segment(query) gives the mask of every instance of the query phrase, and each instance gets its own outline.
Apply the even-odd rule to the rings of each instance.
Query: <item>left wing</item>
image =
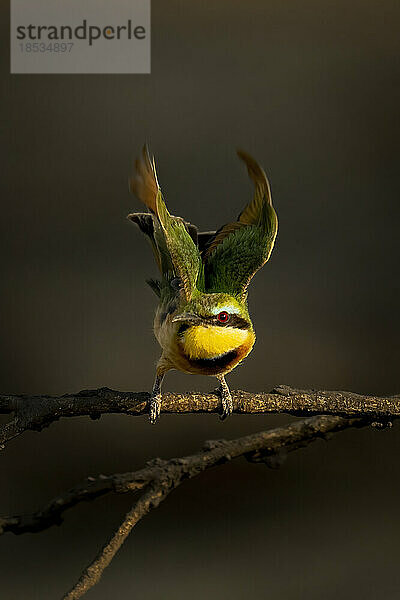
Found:
[[[151,213],[127,215],[129,219],[135,222],[140,228],[151,240],[157,262],[163,275],[167,279],[171,277],[171,267],[174,275],[180,278],[186,299],[190,300],[195,290],[198,279],[202,277],[203,269],[201,258],[197,246],[197,228],[178,217],[170,215],[163,199],[160,187],[158,183],[154,158],[150,158],[146,145],[143,149],[141,158],[135,162],[136,171],[130,181],[130,190],[147,206]]]
[[[238,151],[239,157],[245,162],[250,177],[254,183],[255,189],[252,201],[245,208],[239,216],[237,220],[222,227],[209,242],[203,254],[205,273],[205,286],[207,292],[225,292],[241,298],[245,297],[247,293],[247,288],[253,276],[268,260],[272,251],[277,233],[278,221],[272,202],[269,183],[264,171],[252,157],[243,151]]]
[[[157,216],[162,228],[170,255],[178,277],[181,279],[186,300],[189,302],[196,288],[197,282],[202,273],[202,262],[199,252],[186,228],[183,220],[178,217],[171,216],[162,198],[160,189],[157,195],[156,202]]]

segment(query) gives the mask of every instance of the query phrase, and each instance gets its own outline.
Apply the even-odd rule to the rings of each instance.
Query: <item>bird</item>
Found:
[[[248,174],[254,185],[254,195],[236,219],[214,231],[199,232],[197,227],[180,217],[171,215],[167,208],[158,180],[155,161],[146,144],[136,161],[133,174],[129,180],[129,189],[147,208],[148,212],[132,213],[127,216],[147,236],[160,272],[160,278],[146,280],[159,299],[154,319],[154,333],[162,351],[156,367],[155,379],[150,398],[149,413],[150,422],[154,424],[159,418],[162,402],[162,383],[166,373],[173,369],[187,373],[215,376],[219,382],[218,390],[221,401],[221,420],[233,413],[232,397],[225,376],[243,361],[251,351],[257,338],[248,310],[248,286],[255,273],[269,260],[277,236],[278,220],[272,202],[270,186],[265,172],[255,159],[243,150],[237,150],[237,154],[247,167]]]

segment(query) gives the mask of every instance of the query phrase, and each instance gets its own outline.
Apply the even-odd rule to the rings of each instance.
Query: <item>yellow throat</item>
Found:
[[[254,339],[254,335],[251,330],[234,328],[235,327],[203,326],[192,326],[183,335],[182,343],[185,353],[190,359],[207,358],[212,358],[226,353],[239,347],[247,341],[250,341],[249,336]]]

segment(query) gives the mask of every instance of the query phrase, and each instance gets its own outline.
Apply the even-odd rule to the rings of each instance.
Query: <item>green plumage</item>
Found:
[[[162,198],[161,191],[158,191],[156,202],[158,220],[160,222],[174,269],[174,274],[181,280],[186,300],[189,302],[196,290],[196,286],[202,265],[200,254],[191,237],[188,232],[182,219],[170,215]]]
[[[207,293],[216,292],[226,292],[236,297],[244,299],[250,281],[253,276],[265,263],[268,259],[272,250],[277,230],[277,219],[274,209],[269,204],[264,204],[260,216],[259,223],[255,225],[246,225],[233,231],[219,244],[208,258],[205,265],[206,289]]]
[[[217,231],[199,233],[196,227],[180,218],[170,214],[164,202],[157,178],[155,163],[145,147],[140,158],[135,163],[135,172],[130,181],[130,189],[149,209],[150,213],[136,213],[128,216],[149,239],[161,276],[159,281],[151,279],[148,283],[159,298],[154,321],[154,333],[163,351],[156,367],[156,375],[150,399],[150,422],[155,423],[161,411],[161,386],[165,373],[172,369],[215,376],[219,380],[223,419],[233,412],[233,402],[225,377],[250,353],[255,341],[255,333],[247,308],[247,288],[255,272],[263,266],[270,256],[277,232],[277,217],[273,208],[268,180],[263,170],[252,157],[239,150],[238,155],[245,163],[254,185],[254,195],[236,220],[225,225]]]
[[[133,213],[127,217],[137,223],[142,231],[149,237],[162,277],[161,283],[151,280],[150,285],[162,301],[168,301],[176,295],[176,289],[171,288],[171,281],[180,280],[186,303],[197,293],[208,293],[225,292],[244,302],[247,295],[247,288],[253,275],[265,264],[271,254],[276,236],[278,223],[276,214],[272,204],[269,184],[265,173],[254,159],[242,151],[238,152],[239,157],[244,161],[255,186],[254,196],[235,222],[226,225],[216,232],[198,233],[194,226],[180,218],[170,215],[163,199],[158,183],[154,161],[150,159],[147,148],[143,149],[142,161],[136,163],[137,172],[131,181],[131,189],[148,207],[152,214]]]

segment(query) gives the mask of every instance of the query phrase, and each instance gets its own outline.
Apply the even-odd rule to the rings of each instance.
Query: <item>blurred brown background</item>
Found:
[[[1,263],[1,392],[59,394],[102,385],[127,390],[150,389],[158,350],[151,329],[155,299],[143,279],[156,274],[150,250],[125,215],[140,204],[127,193],[127,179],[133,159],[146,139],[157,157],[160,180],[171,211],[209,229],[235,216],[252,193],[244,168],[234,154],[238,145],[255,155],[268,171],[280,222],[277,244],[270,263],[256,276],[250,291],[250,307],[259,338],[250,358],[228,378],[232,389],[269,390],[276,384],[386,394],[399,393],[400,330],[398,156],[399,112],[399,4],[394,1],[218,1],[214,3],[152,0],[152,74],[148,76],[9,76],[8,7],[2,3],[2,215],[0,227]],[[176,490],[159,509],[142,521],[89,597],[155,600],[268,598],[272,600],[393,598],[399,593],[399,426],[385,432],[351,431],[293,454],[278,472],[240,461],[208,473]],[[177,456],[197,450],[205,439],[237,436],[289,421],[290,417],[234,417],[221,424],[215,416],[163,417],[154,428],[143,418],[108,416],[94,423],[88,419],[65,420],[40,433],[25,434],[1,453],[1,514],[32,510],[89,474],[120,472],[140,467],[149,458]],[[103,498],[72,510],[62,526],[43,533],[1,537],[1,597],[7,600],[49,600],[61,597],[117,525],[132,501],[125,496]],[[175,373],[167,376],[167,390],[213,389],[214,380]]]

